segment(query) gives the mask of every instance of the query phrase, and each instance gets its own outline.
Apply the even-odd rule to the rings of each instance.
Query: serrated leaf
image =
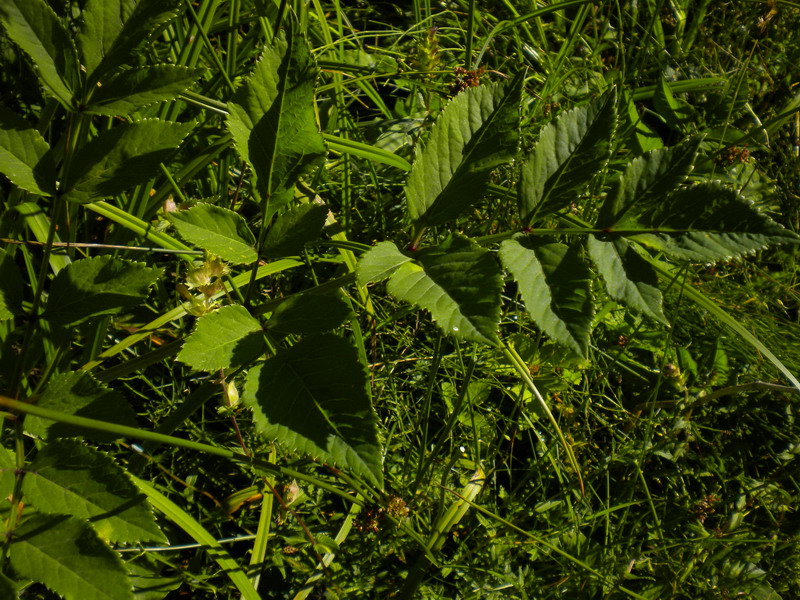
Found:
[[[456,96],[446,107],[433,126],[429,138],[415,159],[405,187],[409,213],[412,219],[427,227],[457,218],[466,208],[482,199],[488,185],[490,173],[497,167],[511,160],[516,152],[518,141],[519,109],[522,91],[523,74],[519,73],[511,82],[480,86],[467,89]]]
[[[356,349],[343,338],[328,333],[305,338],[287,350],[280,351],[276,356],[250,370],[244,390],[243,401],[253,409],[257,427],[266,436],[282,444],[290,450],[310,455],[323,461],[335,463],[381,486],[383,481],[380,449],[375,416],[368,396],[366,371],[359,361]]]
[[[302,253],[306,242],[312,241],[318,238],[325,222],[328,211],[326,207],[314,204],[306,204],[295,207],[280,215],[270,228],[266,236],[262,253],[266,258],[278,258],[297,255]]]
[[[49,146],[39,132],[26,121],[4,107],[0,105],[0,173],[6,175],[10,181],[22,189],[37,195],[48,196],[55,193],[55,166]]]
[[[31,59],[37,68],[40,80],[53,96],[65,106],[71,106],[74,93],[78,90],[80,82],[78,57],[73,40],[54,11],[42,0],[4,0],[0,5],[0,20],[9,36]]]
[[[58,272],[51,286],[43,318],[60,325],[73,325],[97,316],[117,313],[137,305],[144,301],[151,285],[161,276],[161,269],[147,267],[144,263],[124,260],[108,255],[76,260]]]
[[[233,264],[246,264],[254,262],[258,258],[254,247],[256,240],[243,218],[231,210],[205,203],[201,203],[185,211],[171,213],[167,216],[179,233],[185,240]]]
[[[358,283],[363,286],[369,283],[381,281],[392,275],[400,266],[414,259],[402,253],[393,242],[385,241],[379,243],[363,255],[358,262],[357,273]]]
[[[590,104],[565,112],[542,130],[537,143],[522,171],[521,192],[523,222],[529,223],[567,206],[576,200],[587,184],[605,165],[611,153],[611,143],[616,127],[616,92],[613,88],[610,92]]]
[[[23,481],[23,491],[25,498],[35,506],[38,511],[47,514],[66,514],[88,520],[101,538],[111,543],[166,542],[166,538],[157,526],[153,515],[144,497],[127,477],[124,470],[105,454],[72,440],[50,441],[43,447],[29,465]]]
[[[100,540],[96,533],[85,521],[65,515],[55,515],[32,514],[15,530],[10,550],[10,561],[15,571],[23,577],[39,581],[66,600],[133,600],[133,595],[127,573],[119,556]]]
[[[501,261],[517,283],[526,308],[536,324],[554,340],[585,357],[587,353],[593,313],[593,300],[591,294],[591,273],[576,251],[563,244],[535,240],[529,237],[516,237],[501,244],[499,253]]]
[[[152,104],[177,98],[185,90],[199,77],[201,70],[177,65],[150,65],[123,70],[104,80],[101,86],[92,95],[90,104],[85,108],[85,112],[89,113],[113,116],[123,116],[131,114]]]
[[[194,331],[188,337],[177,359],[198,370],[215,371],[245,364],[255,359],[265,351],[266,347],[260,323],[241,305],[229,305],[199,318]]]
[[[693,110],[690,104],[682,100],[675,98],[666,80],[662,76],[655,87],[653,98],[653,105],[657,112],[671,128],[681,131],[687,123],[693,116]]]
[[[595,236],[588,236],[588,251],[600,274],[603,278],[609,295],[633,310],[647,315],[661,323],[668,324],[662,308],[662,295],[658,285],[658,277],[649,263],[635,251],[625,239],[619,237],[602,240]]]
[[[621,115],[625,120],[625,129],[629,132],[628,137],[628,145],[634,150],[637,155],[663,147],[663,143],[660,137],[647,126],[642,120],[635,103],[629,91],[623,89],[622,94],[621,104],[623,111]]]
[[[623,173],[613,186],[601,208],[596,227],[600,229],[611,229],[616,226],[623,227],[637,215],[625,220],[634,207],[641,212],[660,203],[686,179],[693,167],[701,139],[692,139],[676,146],[654,150],[630,162]]]
[[[22,311],[23,283],[22,276],[17,266],[13,260],[4,250],[0,249],[0,321],[9,319],[18,314]]]
[[[38,406],[72,415],[100,420],[111,423],[133,427],[137,426],[135,413],[122,395],[95,380],[88,372],[76,371],[54,375],[37,402]],[[111,442],[117,439],[118,435],[78,427],[33,416],[28,416],[25,421],[25,430],[35,436],[51,440],[68,437],[84,437],[101,442]]]
[[[91,86],[103,77],[106,73],[124,64],[135,64],[135,50],[147,42],[160,31],[163,25],[177,16],[181,0],[87,0],[82,13],[83,20],[77,35],[77,42],[81,50],[82,60],[88,74],[88,81]]]
[[[433,319],[444,332],[460,339],[488,344],[494,346],[499,344],[497,332],[499,322],[500,296],[502,285],[501,272],[492,254],[467,238],[455,234],[439,246],[417,252],[414,262],[405,262],[392,273],[387,289],[392,296],[420,307],[430,312]]]
[[[161,162],[165,162],[193,128],[193,123],[180,124],[152,119],[122,124],[102,132],[87,144],[75,156],[65,179],[63,199],[83,203],[114,196],[151,178]]]
[[[266,200],[264,209],[271,214],[291,199],[291,192],[299,178],[313,167],[323,161],[326,153],[324,142],[316,121],[313,100],[317,69],[302,35],[294,24],[286,29],[285,36],[276,38],[273,45],[266,50],[252,73],[237,90],[228,105],[229,114],[226,122],[240,156],[252,166],[258,179],[258,187]]]
[[[640,222],[643,227],[668,230],[663,233],[650,233],[630,236],[635,240],[650,247],[664,252],[676,259],[702,263],[709,263],[738,257],[773,244],[800,242],[800,236],[786,229],[756,209],[754,205],[733,190],[718,183],[706,182],[675,192],[663,203],[641,217]],[[683,234],[680,230],[691,230]]]
[[[347,302],[339,294],[306,293],[287,298],[278,307],[273,313],[266,326],[272,333],[280,335],[298,334],[302,335],[323,332],[333,330],[353,315]]]

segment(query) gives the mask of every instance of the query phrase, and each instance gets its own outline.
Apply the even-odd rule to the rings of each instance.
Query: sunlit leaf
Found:
[[[500,270],[492,254],[467,238],[455,234],[439,246],[415,252],[413,262],[386,241],[362,257],[358,278],[364,283],[384,278],[391,273],[387,289],[392,296],[429,311],[433,319],[444,332],[458,338],[493,345],[498,345],[497,329],[499,324],[500,294],[502,283]]]
[[[593,314],[593,299],[591,293],[591,272],[576,251],[563,244],[538,240],[521,236],[503,242],[499,252],[502,263],[516,281],[527,310],[537,325],[552,338],[582,356],[587,354]]]
[[[195,329],[188,337],[177,359],[198,370],[215,371],[245,364],[257,358],[266,348],[261,325],[245,308],[239,305],[229,305],[199,318]]]
[[[254,248],[256,240],[243,218],[231,210],[205,203],[201,203],[188,210],[170,213],[168,217],[180,235],[187,241],[233,264],[253,263],[258,257]]]
[[[39,132],[31,124],[0,105],[0,173],[4,174],[9,180],[20,188],[37,195],[47,196],[55,193],[55,166],[49,146]]]
[[[523,76],[521,72],[513,81],[470,88],[458,94],[446,107],[433,126],[428,140],[417,154],[405,188],[409,213],[412,219],[426,226],[440,224],[457,217],[468,207],[481,200],[486,190],[491,172],[499,166],[511,160],[516,152],[518,143],[519,109],[521,98]]]
[[[611,151],[611,144],[616,126],[616,94],[614,89],[591,104],[565,112],[542,130],[537,143],[522,171],[521,193],[523,220],[529,222],[565,207],[576,200],[590,180],[605,166]]]
[[[166,542],[166,538],[157,526],[145,498],[126,476],[125,471],[106,455],[73,440],[50,441],[41,449],[29,466],[23,481],[23,492],[27,500],[37,507],[38,511],[48,514],[67,514],[88,520],[102,539],[114,543],[133,543],[145,541]]]
[[[375,417],[367,391],[367,375],[355,348],[343,338],[329,334],[309,336],[249,371],[242,398],[253,410],[257,427],[267,437],[275,440],[290,450],[306,454],[325,462],[330,462],[347,469],[377,484],[382,485],[382,464]]]
[[[253,72],[239,87],[228,105],[229,114],[226,122],[240,156],[251,165],[257,177],[259,187],[265,199],[265,210],[273,213],[291,199],[291,191],[300,177],[323,160],[326,152],[324,142],[316,121],[313,98],[317,69],[303,36],[293,25],[285,29],[285,37],[278,37],[256,64]]]
[[[10,563],[20,576],[40,581],[51,590],[59,594],[66,600],[133,600],[133,595],[127,573],[118,554],[103,543],[89,524],[79,518],[63,515],[47,515],[34,513],[27,516],[21,525],[15,529],[10,551]]]
[[[662,308],[662,295],[659,289],[657,274],[646,260],[640,256],[626,240],[620,237],[603,240],[595,236],[589,236],[588,241],[589,253],[605,283],[610,296],[637,312],[645,314],[658,321],[667,324]]]

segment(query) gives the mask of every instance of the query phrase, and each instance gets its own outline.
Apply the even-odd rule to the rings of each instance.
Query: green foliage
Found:
[[[109,256],[99,256],[75,261],[60,271],[53,281],[43,318],[60,325],[74,325],[101,315],[115,314],[141,303],[146,297],[149,289],[160,275],[160,270],[148,267],[143,263],[127,261]]]
[[[792,406],[800,363],[797,320],[797,157],[793,145],[800,18],[777,5],[687,3],[606,5],[570,0],[523,12],[515,2],[465,2],[461,11],[416,1],[407,6],[379,3],[141,0],[0,1],[0,401],[5,420],[0,447],[0,512],[5,528],[0,556],[0,598],[332,598],[789,597],[800,584],[796,530],[798,430]]]
[[[239,264],[251,263],[258,258],[254,248],[256,241],[245,221],[235,212],[211,204],[201,203],[188,210],[170,214],[169,218],[182,238],[198,247],[211,253],[230,263]]]
[[[358,361],[356,350],[345,339],[329,334],[308,337],[249,371],[243,399],[254,410],[256,426],[267,436],[286,446],[289,450],[307,453],[319,459],[336,463],[362,476],[380,486],[382,481],[382,465],[375,418],[366,387],[366,373]]]

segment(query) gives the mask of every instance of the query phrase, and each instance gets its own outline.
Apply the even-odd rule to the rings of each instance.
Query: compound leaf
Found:
[[[459,235],[454,235],[439,246],[419,251],[412,262],[402,262],[391,275],[387,289],[392,296],[429,311],[433,319],[444,332],[460,339],[483,343],[495,346],[499,344],[497,334],[501,298],[500,294],[502,285],[501,272],[492,254],[467,238]]]
[[[584,357],[587,353],[593,313],[593,301],[591,293],[591,273],[576,251],[561,243],[539,241],[528,237],[517,237],[503,242],[499,252],[501,261],[517,283],[526,308],[536,324],[553,339]]]
[[[86,107],[85,112],[112,116],[122,116],[131,114],[154,103],[175,99],[195,81],[201,73],[200,69],[193,69],[178,65],[149,65],[151,66],[136,67],[120,71],[109,78],[93,93],[90,104]]]
[[[616,126],[616,91],[613,89],[593,103],[565,112],[542,130],[537,143],[522,171],[521,193],[523,220],[529,224],[539,216],[545,216],[568,205],[575,200],[589,182],[605,165],[611,153],[611,142]]]
[[[89,524],[78,518],[65,515],[48,515],[36,513],[27,517],[20,526],[15,529],[10,551],[10,561],[14,569],[20,576],[41,582],[51,590],[67,600],[133,600],[133,595],[126,570],[119,556],[103,542]]]
[[[105,255],[74,261],[61,270],[55,278],[50,289],[46,310],[43,317],[54,323],[62,325],[73,325],[97,316],[117,313],[141,303],[146,297],[150,287],[160,277],[161,269],[147,267],[144,263],[136,262]]]
[[[245,364],[257,358],[266,348],[261,325],[245,308],[239,305],[229,305],[199,318],[194,331],[188,337],[177,359],[198,370],[215,371]]]
[[[367,391],[367,375],[356,350],[346,339],[330,334],[321,334],[305,338],[287,350],[279,351],[276,356],[250,370],[243,393],[243,401],[253,409],[257,427],[266,436],[277,441],[289,449],[340,465],[381,486],[383,481],[380,448],[375,417]]]
[[[257,260],[257,254],[254,248],[256,241],[254,236],[241,216],[231,210],[205,203],[201,203],[188,210],[170,213],[168,217],[179,233],[185,240],[233,264],[247,264]]]
[[[71,37],[56,14],[44,0],[4,0],[0,5],[0,19],[10,37],[31,59],[37,68],[40,80],[55,98],[69,108],[72,104],[74,94],[80,86],[79,63],[75,46]]]
[[[646,228],[665,229],[665,233],[650,233],[635,235],[630,238],[650,247],[662,251],[676,259],[702,263],[710,263],[735,258],[773,244],[800,242],[800,237],[757,210],[755,206],[735,191],[714,182],[706,182],[675,192],[668,199],[640,218],[640,224]]]
[[[23,481],[23,494],[41,512],[47,514],[66,514],[89,520],[101,539],[114,543],[133,543],[145,541],[166,542],[166,538],[157,526],[153,515],[142,494],[127,477],[124,470],[115,463],[110,457],[75,440],[52,441],[43,447],[29,466]]]
[[[37,402],[38,406],[72,415],[89,418],[132,427],[136,427],[136,416],[129,404],[122,395],[95,380],[88,372],[79,371],[54,375],[45,390]],[[31,415],[25,419],[25,429],[33,435],[51,440],[66,437],[84,437],[101,442],[111,442],[117,439],[118,435],[56,422]]]
[[[55,166],[49,146],[39,132],[26,121],[4,107],[0,106],[0,172],[7,176],[9,180],[20,188],[37,195],[48,196],[55,193]]]
[[[662,308],[662,295],[658,285],[658,277],[651,265],[639,255],[627,240],[618,237],[602,240],[595,236],[588,236],[588,251],[600,274],[604,279],[609,295],[635,311],[645,314],[662,323],[668,324]]]
[[[66,177],[64,199],[83,203],[114,196],[129,188],[149,180],[161,162],[165,162],[193,128],[193,123],[182,124],[152,119],[122,124],[101,133],[78,152]]]
[[[497,167],[511,160],[516,152],[518,141],[519,109],[522,91],[523,74],[519,73],[511,82],[474,87],[461,92],[448,104],[431,129],[430,137],[416,157],[405,188],[410,217],[424,226],[436,225],[455,218],[471,205],[481,200],[488,185],[490,173]]]
[[[265,51],[252,73],[237,90],[228,104],[229,112],[227,126],[239,154],[255,171],[259,188],[266,199],[266,210],[272,214],[291,199],[291,191],[300,177],[314,166],[323,161],[326,151],[323,139],[316,122],[313,99],[317,69],[304,38],[294,25],[286,29],[285,37],[276,38],[274,44]]]
[[[635,206],[639,211],[644,211],[660,203],[686,179],[693,167],[701,139],[694,139],[672,147],[667,147],[654,150],[630,162],[609,193],[600,211],[596,227],[602,229],[624,228],[637,214],[629,214]]]

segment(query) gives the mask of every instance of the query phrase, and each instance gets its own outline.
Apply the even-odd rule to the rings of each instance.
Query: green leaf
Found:
[[[602,240],[595,236],[588,236],[588,251],[600,274],[604,279],[609,295],[633,310],[647,315],[660,322],[669,325],[662,311],[662,295],[658,285],[657,274],[647,261],[623,238],[611,237]]]
[[[265,351],[266,347],[260,323],[241,305],[229,305],[199,318],[194,331],[188,337],[177,359],[198,370],[215,371],[245,364],[255,359]]]
[[[402,253],[393,242],[385,241],[379,243],[363,255],[359,261],[357,271],[358,282],[362,286],[372,282],[382,281],[390,276],[402,265],[414,259]]]
[[[267,210],[272,213],[291,199],[291,192],[300,177],[323,160],[326,153],[324,142],[317,125],[314,109],[314,88],[317,70],[302,34],[293,25],[286,30],[285,37],[278,37],[256,64],[254,71],[237,90],[228,105],[227,127],[233,137],[236,149],[244,160],[252,166],[258,179],[258,186],[267,203]]]
[[[611,229],[616,226],[624,228],[636,214],[626,220],[628,214],[635,206],[640,212],[663,202],[667,196],[686,180],[693,167],[701,139],[694,139],[675,146],[652,151],[631,161],[614,185],[601,209],[596,226],[601,229]]]
[[[243,218],[231,210],[205,203],[201,203],[187,210],[171,213],[167,216],[177,230],[181,237],[198,247],[211,253],[228,262],[235,264],[246,264],[255,262],[258,257],[254,248],[256,240]]]
[[[305,204],[293,208],[279,216],[266,235],[262,255],[268,258],[278,258],[302,254],[306,242],[312,241],[318,238],[325,222],[328,211],[327,207],[315,204]]]
[[[56,170],[49,145],[37,130],[26,121],[4,107],[0,105],[0,172],[7,176],[9,180],[20,188],[37,195],[48,196],[55,193]]]
[[[17,467],[16,462],[15,453],[7,448],[0,446],[0,498],[8,498],[13,492],[15,484],[15,476]]]
[[[43,317],[54,323],[62,325],[73,325],[97,316],[117,313],[137,305],[144,301],[151,285],[161,276],[161,269],[147,267],[144,263],[128,261],[107,255],[74,261],[59,272],[51,285],[46,310]]]
[[[694,118],[694,112],[690,104],[682,100],[675,98],[666,80],[662,77],[656,85],[653,97],[653,103],[657,112],[671,128],[680,131]]]
[[[81,50],[82,61],[89,75],[88,82],[91,86],[102,79],[104,74],[124,64],[134,64],[138,62],[135,52],[138,47],[146,43],[162,29],[163,25],[177,16],[181,0],[87,0],[82,13],[83,20],[77,35],[78,46]]]
[[[0,249],[0,321],[9,319],[22,312],[23,284],[22,276],[16,264],[11,257],[4,250]]]
[[[616,127],[616,92],[613,88],[610,92],[590,104],[564,113],[542,130],[537,143],[522,171],[521,189],[522,215],[524,222],[529,223],[567,206],[575,201],[589,182],[605,165],[611,153],[611,143]]]
[[[352,316],[351,308],[345,300],[338,294],[306,293],[290,297],[283,301],[273,313],[267,324],[268,331],[280,335],[298,334],[303,335],[333,330]]]
[[[136,427],[136,415],[122,395],[98,382],[88,372],[80,371],[54,375],[45,390],[37,402],[38,406],[72,415],[94,419],[125,426]],[[25,419],[25,430],[34,435],[50,440],[66,437],[86,437],[99,442],[111,442],[118,439],[117,435],[94,430],[85,429],[32,416]]]
[[[31,59],[37,68],[40,80],[55,98],[67,107],[71,107],[74,93],[79,89],[80,81],[78,56],[73,41],[56,14],[43,0],[4,0],[0,5],[0,19],[9,36]]]
[[[19,598],[17,589],[18,584],[4,575],[0,573],[0,597],[5,598]]]
[[[488,185],[490,173],[497,167],[511,160],[516,152],[518,141],[519,109],[522,91],[523,74],[519,73],[511,82],[469,88],[456,96],[446,107],[433,126],[429,138],[415,159],[405,188],[410,217],[424,226],[436,225],[455,218],[471,205],[481,200]]]
[[[308,454],[323,461],[337,464],[381,486],[383,481],[380,448],[375,417],[367,391],[367,376],[356,349],[343,338],[328,333],[305,338],[287,350],[281,351],[274,357],[250,370],[243,393],[243,401],[253,409],[257,427],[266,436],[297,452]]]
[[[754,205],[739,195],[736,191],[714,182],[706,182],[674,193],[663,203],[641,218],[640,223],[647,228],[673,230],[693,230],[685,233],[650,233],[631,236],[635,241],[664,252],[676,259],[702,263],[708,263],[735,258],[773,244],[800,242],[800,236],[786,229],[756,209]]]
[[[126,571],[118,555],[102,542],[87,522],[65,515],[32,514],[15,530],[10,550],[10,561],[14,569],[20,576],[41,582],[51,590],[67,600],[119,600],[134,599]]]
[[[149,180],[161,162],[165,162],[193,128],[193,123],[182,124],[150,119],[122,124],[101,133],[80,150],[74,158],[69,172],[66,176],[63,199],[83,203],[114,196],[125,190]]]
[[[438,246],[416,252],[413,262],[404,261],[393,269],[387,289],[392,296],[420,307],[430,312],[433,319],[444,332],[460,339],[488,344],[494,346],[498,345],[497,329],[499,324],[500,296],[502,285],[501,271],[491,253],[467,238],[456,234]],[[370,271],[379,271],[371,265],[376,262],[368,253],[365,266],[358,271],[366,283]],[[380,256],[391,257],[393,251],[385,245],[381,245]],[[394,253],[405,258],[395,247]]]
[[[593,313],[593,301],[591,293],[591,273],[576,251],[561,243],[546,242],[520,236],[502,243],[499,253],[501,261],[516,281],[527,310],[538,326],[553,339],[584,357],[587,353]]]
[[[38,511],[47,514],[65,514],[88,520],[102,540],[113,543],[166,542],[166,538],[157,526],[153,515],[144,497],[127,477],[125,471],[106,455],[75,440],[50,441],[42,448],[28,467],[23,482],[24,497],[35,506]]]
[[[85,112],[113,116],[129,115],[152,104],[177,98],[185,90],[199,77],[201,70],[177,65],[153,65],[127,69],[119,72],[106,80],[92,95],[90,104],[85,108]]]
[[[642,120],[633,98],[629,92],[626,90],[622,92],[622,99],[621,101],[624,111],[621,115],[624,119],[626,127],[624,128],[629,131],[628,138],[628,145],[634,150],[637,155],[663,147],[663,143],[660,137],[647,126]]]

